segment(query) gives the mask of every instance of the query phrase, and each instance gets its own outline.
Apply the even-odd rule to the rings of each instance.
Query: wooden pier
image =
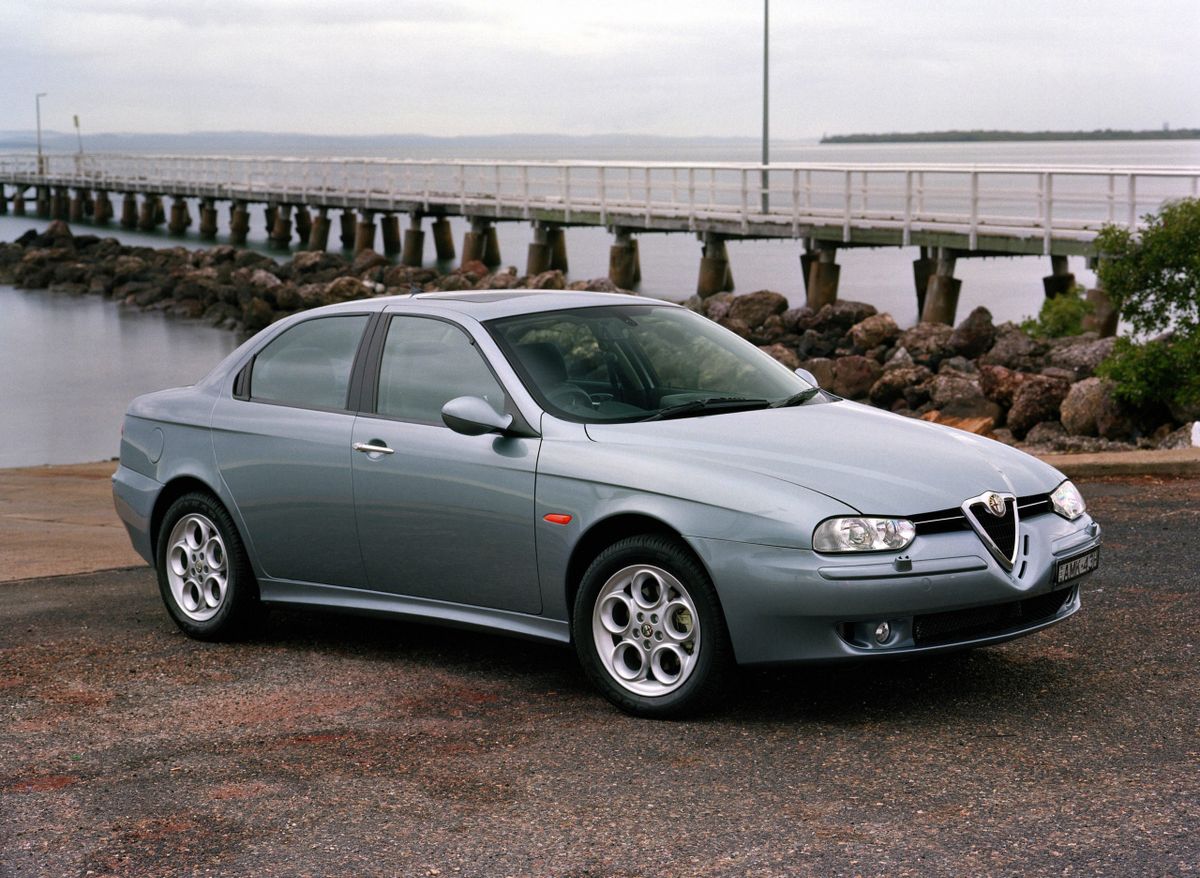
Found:
[[[447,217],[464,217],[469,223],[460,258],[499,265],[496,222],[528,222],[533,228],[527,263],[530,273],[567,266],[566,230],[574,226],[604,226],[614,235],[608,274],[618,286],[633,287],[640,276],[638,237],[651,233],[691,233],[701,242],[698,292],[702,297],[733,287],[725,241],[736,239],[788,239],[797,241],[810,306],[837,299],[837,250],[852,247],[920,247],[913,278],[922,320],[954,321],[960,282],[953,276],[957,260],[978,256],[1048,256],[1047,295],[1070,288],[1066,256],[1097,257],[1093,240],[1106,223],[1138,229],[1142,216],[1169,200],[1200,195],[1200,167],[1103,167],[1095,166],[691,163],[426,161],[422,160],[119,155],[8,155],[0,155],[0,212],[26,213],[31,199],[38,216],[105,223],[117,218],[124,227],[150,230],[165,224],[171,234],[183,235],[194,222],[189,201],[197,202],[199,235],[208,240],[217,237],[217,202],[229,203],[231,243],[245,244],[254,205],[261,207],[270,243],[279,248],[327,249],[332,228],[346,249],[374,248],[380,235],[384,254],[418,266],[424,258],[424,220],[429,219],[437,259],[456,258]]]

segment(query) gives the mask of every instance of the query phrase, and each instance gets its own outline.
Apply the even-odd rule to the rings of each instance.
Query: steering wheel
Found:
[[[589,394],[580,387],[570,384],[564,384],[547,393],[548,398],[553,402],[565,408],[576,407],[592,408],[592,400]]]

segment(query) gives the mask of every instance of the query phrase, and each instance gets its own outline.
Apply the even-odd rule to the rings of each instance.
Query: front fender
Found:
[[[555,619],[568,619],[567,595],[574,583],[568,582],[568,569],[575,549],[590,530],[615,516],[634,514],[653,518],[681,535],[686,540],[713,539],[797,549],[810,549],[812,529],[822,518],[853,513],[853,509],[835,499],[759,473],[694,464],[685,459],[670,461],[632,456],[627,449],[579,438],[546,437],[539,455],[536,500],[537,553],[544,614]],[[566,526],[547,522],[544,516],[553,513],[571,516]]]

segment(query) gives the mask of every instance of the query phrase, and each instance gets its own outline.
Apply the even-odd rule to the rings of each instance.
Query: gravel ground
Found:
[[[473,633],[350,617],[277,611],[260,637],[238,645],[206,645],[185,639],[165,617],[151,572],[144,569],[19,582],[0,587],[0,876],[404,876],[1143,875],[1200,875],[1200,573],[1200,480],[1123,479],[1082,486],[1107,534],[1102,568],[1085,582],[1083,611],[1062,626],[1004,646],[950,657],[871,666],[746,672],[720,712],[698,721],[667,723],[625,718],[589,690],[569,651]]]

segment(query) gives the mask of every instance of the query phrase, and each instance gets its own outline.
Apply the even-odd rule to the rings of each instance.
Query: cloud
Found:
[[[523,131],[754,135],[760,125],[762,6],[721,0],[630,0],[539,2],[532,0],[344,0],[157,2],[153,0],[46,0],[0,4],[0,32],[17,35],[0,58],[0,128],[31,127],[32,92],[47,91],[47,121],[65,129],[76,112],[93,131],[236,129],[346,133],[412,132],[459,134]],[[832,132],[955,127],[1072,128],[1200,125],[1194,88],[1200,69],[1191,41],[1200,29],[1200,6],[1189,0],[1160,0],[1135,7],[1110,0],[1011,1],[1000,7],[962,0],[897,5],[890,0],[776,2],[771,9],[772,131],[781,138]]]

